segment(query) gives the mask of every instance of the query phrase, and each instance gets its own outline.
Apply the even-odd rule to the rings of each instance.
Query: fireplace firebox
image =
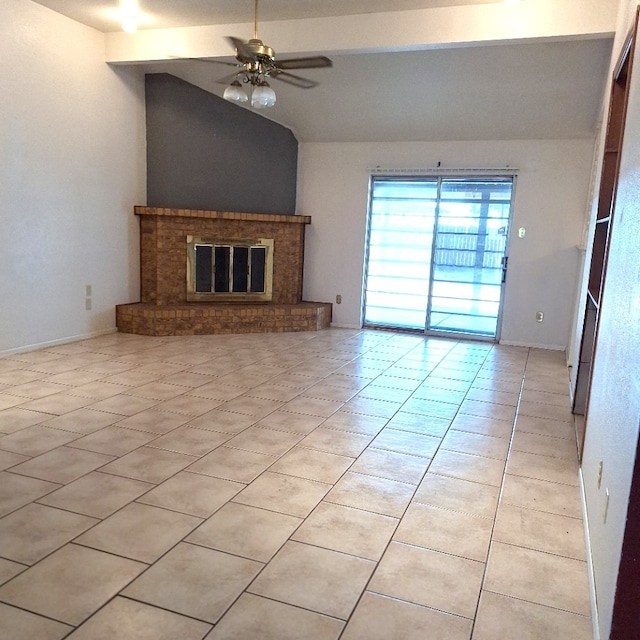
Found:
[[[221,239],[187,236],[187,300],[203,302],[267,302],[272,300],[274,239]]]

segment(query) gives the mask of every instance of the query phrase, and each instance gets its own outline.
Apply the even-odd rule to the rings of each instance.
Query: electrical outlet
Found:
[[[542,311],[538,311],[537,313],[536,311],[536,322],[540,323],[543,322],[544,318],[544,314]]]
[[[518,230],[518,237],[520,238],[524,238],[526,234],[526,230],[524,227],[520,227]]]
[[[88,284],[86,285],[85,286],[85,296],[87,297],[91,297],[92,295],[92,285]]]
[[[342,302],[342,297],[339,293],[335,298],[336,304],[341,304]]]
[[[87,297],[89,298],[85,298],[85,309],[88,311],[92,309],[92,302],[91,298]]]

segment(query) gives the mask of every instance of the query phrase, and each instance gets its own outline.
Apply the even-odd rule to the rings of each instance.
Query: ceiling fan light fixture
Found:
[[[302,89],[309,89],[317,86],[317,82],[294,74],[289,70],[326,68],[332,66],[331,60],[324,56],[303,57],[280,61],[276,60],[275,51],[258,38],[258,0],[254,0],[254,37],[246,42],[234,36],[227,36],[227,40],[235,50],[236,63],[210,60],[235,67],[235,73],[215,81],[219,84],[227,84],[231,79],[235,79],[224,91],[223,98],[231,102],[244,103],[250,100],[250,107],[254,109],[263,109],[273,107],[276,103],[276,92],[268,85],[267,78],[273,78]],[[243,90],[241,82],[250,86],[249,92]],[[135,3],[138,0],[122,0]]]
[[[137,0],[124,0],[121,4],[121,28],[127,33],[132,34],[137,32],[140,15]]]
[[[242,87],[239,81],[236,78],[225,90],[223,94],[223,98],[228,101],[232,102],[241,103],[246,103],[249,99],[247,94]]]
[[[276,102],[276,95],[274,90],[270,87],[266,81],[264,81],[253,88],[251,99],[251,106],[256,109],[269,108],[274,106]]]

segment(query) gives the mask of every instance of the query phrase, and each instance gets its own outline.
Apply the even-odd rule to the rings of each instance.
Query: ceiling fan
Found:
[[[307,89],[317,86],[317,82],[289,72],[291,70],[332,67],[332,61],[324,56],[301,57],[277,61],[275,51],[258,39],[258,0],[255,0],[254,11],[254,37],[246,42],[236,37],[227,37],[228,42],[234,47],[237,63],[226,63],[241,68],[233,74],[217,81],[223,84],[231,83],[223,93],[224,99],[234,102],[243,103],[249,101],[249,96],[241,85],[248,84],[251,88],[251,106],[255,108],[265,108],[273,106],[276,101],[276,94],[267,82],[267,78],[273,78],[300,88]]]

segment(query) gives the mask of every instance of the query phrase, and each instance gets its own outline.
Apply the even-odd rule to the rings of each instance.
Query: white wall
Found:
[[[145,202],[145,138],[143,77],[136,71],[109,68],[104,62],[104,35],[27,0],[1,0],[0,9],[0,88],[0,279],[0,355],[17,350],[111,330],[115,327],[115,304],[138,300],[138,223],[132,213],[133,204]],[[85,311],[85,284],[93,285],[92,311]]]
[[[593,381],[588,413],[582,469],[598,609],[600,639],[609,639],[622,542],[625,529],[632,474],[637,453],[640,413],[640,191],[640,53],[636,45],[620,170],[619,183],[612,230],[606,282],[601,301],[601,312],[597,347],[593,367]],[[614,54],[616,59],[633,20],[638,1],[622,0]],[[598,489],[596,479],[601,460],[603,464],[602,486]],[[610,495],[606,521],[605,516],[607,489]]]
[[[585,218],[594,140],[557,140],[550,141],[454,142],[373,144],[306,143],[301,145],[298,206],[300,214],[312,215],[312,225],[307,228],[304,299],[320,301],[334,301],[337,294],[342,295],[342,305],[334,305],[334,324],[341,326],[360,326],[366,222],[370,168],[378,166],[389,168],[434,168],[439,161],[446,168],[516,167],[518,176],[509,253],[509,264],[501,342],[563,349],[567,346],[571,329],[574,300],[581,261],[579,248]],[[535,313],[540,310],[546,315],[543,323],[535,322]],[[526,227],[526,238],[518,239],[516,232],[519,227]]]

